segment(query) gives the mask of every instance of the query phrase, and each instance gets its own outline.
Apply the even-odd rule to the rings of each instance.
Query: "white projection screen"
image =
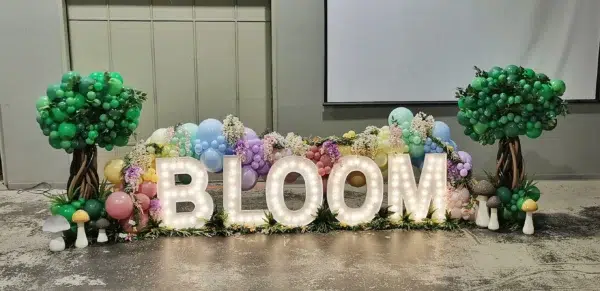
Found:
[[[571,100],[595,100],[596,96],[600,34],[600,0],[505,0],[499,1],[459,0],[326,0],[326,93],[325,104],[335,104],[455,102],[454,92],[456,87],[468,85],[474,76],[474,64],[487,71],[494,65],[504,66],[511,64],[521,65],[546,74],[551,78],[564,80],[568,86],[564,98]]]

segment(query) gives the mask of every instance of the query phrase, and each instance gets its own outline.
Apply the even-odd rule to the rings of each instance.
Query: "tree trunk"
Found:
[[[83,149],[78,149],[73,152],[73,158],[70,167],[70,175],[67,186],[68,193],[72,193],[75,197],[80,197],[88,199],[96,197],[99,185],[99,177],[97,171],[97,147],[95,146],[87,146]]]
[[[515,190],[524,178],[524,166],[521,151],[520,141],[518,137],[514,138],[504,138],[500,140],[497,156],[496,178],[497,178],[500,186],[504,186]]]

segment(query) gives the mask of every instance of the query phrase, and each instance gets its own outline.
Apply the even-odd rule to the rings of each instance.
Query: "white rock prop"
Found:
[[[54,252],[63,251],[65,248],[65,244],[64,240],[62,236],[62,232],[70,229],[70,225],[68,221],[62,216],[58,215],[54,215],[44,220],[43,231],[52,233],[52,238],[49,244],[49,249]]]

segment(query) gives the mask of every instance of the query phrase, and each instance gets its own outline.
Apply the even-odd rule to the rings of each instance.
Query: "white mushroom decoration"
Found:
[[[83,210],[78,210],[73,214],[72,218],[72,222],[77,223],[77,237],[75,243],[75,247],[80,248],[84,248],[88,246],[88,242],[87,237],[85,233],[85,229],[84,224],[90,220],[90,218],[87,212]]]
[[[499,228],[499,224],[497,210],[500,206],[501,205],[500,200],[497,196],[493,196],[488,199],[486,205],[490,210],[490,217],[488,225],[488,229],[493,230],[498,230]]]
[[[523,228],[523,233],[529,235],[535,234],[534,233],[534,227],[533,223],[532,214],[533,212],[537,211],[538,207],[537,203],[533,200],[532,199],[528,199],[522,203],[522,211],[526,212],[526,217],[525,222]]]
[[[479,203],[478,204],[478,211],[476,219],[476,225],[483,228],[487,228],[490,220],[487,204],[488,197],[495,195],[496,190],[492,183],[486,180],[482,180],[475,183],[472,187],[473,192],[477,195],[476,199]]]
[[[68,221],[63,216],[57,215],[53,215],[48,218],[44,221],[43,230],[44,232],[48,232],[52,233],[52,238],[49,244],[49,249],[54,252],[61,251],[65,250],[65,243],[62,234],[62,232],[70,229],[70,225]]]
[[[104,218],[101,218],[96,221],[96,226],[98,229],[98,233],[97,242],[100,243],[104,243],[108,241],[108,238],[105,230],[110,224],[108,220]]]

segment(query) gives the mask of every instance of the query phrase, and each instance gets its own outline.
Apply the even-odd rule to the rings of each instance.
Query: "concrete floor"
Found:
[[[250,235],[226,237],[163,238],[132,243],[72,249],[59,253],[50,253],[47,249],[49,237],[41,231],[42,220],[48,215],[46,200],[40,195],[7,191],[0,192],[0,290],[79,290],[83,288],[94,290],[159,290],[192,288],[196,290],[566,290],[597,290],[600,279],[600,181],[540,182],[542,193],[539,212],[534,215],[536,233],[533,237],[518,233],[495,233],[479,229],[450,232],[402,231],[358,232],[340,232],[327,234],[267,235]],[[244,203],[254,207],[264,204],[261,191],[247,193]],[[288,195],[291,204],[301,204],[301,195]],[[215,203],[219,202],[219,190],[212,190]],[[349,200],[360,201],[356,194],[348,194]]]

